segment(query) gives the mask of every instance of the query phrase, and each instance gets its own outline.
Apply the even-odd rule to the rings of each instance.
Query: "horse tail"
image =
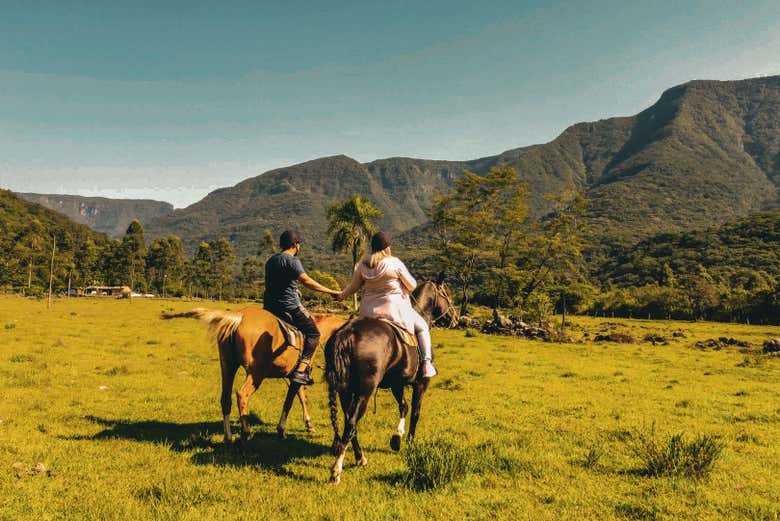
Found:
[[[210,333],[216,336],[218,343],[222,343],[228,340],[235,332],[241,324],[243,317],[240,313],[227,311],[202,308],[196,308],[189,311],[178,313],[162,313],[161,318],[166,320],[176,318],[195,318],[207,324]]]
[[[348,387],[350,375],[350,367],[353,338],[350,328],[346,324],[328,339],[324,351],[326,364],[325,375],[329,390],[329,402],[331,421],[334,431],[335,438],[338,439],[339,435],[337,400],[337,392]]]

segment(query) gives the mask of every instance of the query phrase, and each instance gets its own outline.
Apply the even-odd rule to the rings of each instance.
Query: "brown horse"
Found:
[[[266,310],[252,307],[248,307],[236,312],[199,308],[176,314],[163,313],[162,319],[181,318],[196,318],[206,323],[217,340],[220,357],[222,384],[221,403],[223,418],[225,443],[232,443],[232,437],[229,417],[232,404],[231,394],[235,375],[239,366],[243,367],[248,375],[236,394],[241,426],[240,444],[244,446],[249,436],[248,407],[250,399],[265,378],[285,378],[296,367],[301,349],[289,346],[275,316]],[[296,394],[300,401],[307,431],[314,432],[309,414],[305,390],[300,384],[290,383],[277,429],[280,436],[286,437],[286,420]],[[313,316],[324,342],[345,320],[329,315]]]
[[[400,449],[408,408],[404,395],[405,386],[412,385],[412,409],[408,437],[409,442],[413,439],[421,410],[422,399],[430,380],[421,376],[419,355],[416,349],[401,344],[397,339],[392,325],[382,320],[367,318],[360,318],[348,322],[328,340],[325,347],[326,369],[326,379],[328,383],[331,420],[334,431],[333,452],[337,459],[332,469],[331,482],[340,483],[347,442],[352,443],[357,466],[368,464],[357,438],[357,424],[365,412],[370,398],[377,388],[390,388],[398,403],[400,419],[397,429],[390,442],[391,448],[396,451]],[[457,321],[455,310],[451,304],[450,294],[441,279],[437,282],[427,281],[418,286],[412,296],[415,308],[430,325],[443,319],[448,327],[453,327]],[[345,422],[343,435],[339,437],[338,416],[336,398],[338,393]]]

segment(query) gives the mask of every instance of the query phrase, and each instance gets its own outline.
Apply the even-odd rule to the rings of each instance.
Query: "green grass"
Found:
[[[778,519],[780,498],[780,359],[758,354],[763,339],[780,335],[780,328],[726,324],[621,320],[617,323],[575,316],[570,331],[576,342],[559,344],[485,335],[466,337],[463,331],[433,330],[439,374],[426,395],[415,448],[394,454],[387,445],[397,422],[397,407],[389,391],[382,391],[360,424],[360,438],[370,464],[356,469],[349,451],[341,486],[329,486],[331,433],[321,369],[309,394],[317,433],[307,435],[296,403],[289,421],[290,439],[279,441],[274,433],[287,385],[279,380],[264,382],[251,402],[253,436],[246,455],[222,444],[218,352],[200,324],[190,320],[163,322],[157,319],[161,310],[183,310],[203,304],[171,301],[57,300],[49,311],[43,301],[0,296],[0,323],[16,323],[15,329],[0,328],[0,519],[424,519],[481,519]],[[658,448],[679,432],[686,444],[705,436],[724,445],[704,479],[687,478],[685,473],[649,473],[647,463],[632,450],[654,423]],[[432,487],[407,487],[409,454],[428,447],[429,468],[419,475],[445,475],[441,463],[455,464],[452,455],[461,455],[466,469]],[[609,329],[625,331],[638,340],[653,332],[669,338],[669,345],[595,343],[584,338]],[[750,341],[752,348],[697,349],[694,342],[724,336]],[[215,307],[238,309],[237,304],[211,303]],[[31,471],[40,461],[47,471]],[[454,451],[440,449],[444,439]],[[686,337],[671,337],[680,328]]]

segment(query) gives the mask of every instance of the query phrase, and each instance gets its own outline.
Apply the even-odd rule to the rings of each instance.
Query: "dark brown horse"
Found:
[[[300,349],[288,345],[276,317],[264,309],[249,307],[236,312],[199,308],[181,313],[163,313],[162,319],[181,318],[195,318],[205,322],[216,337],[219,351],[222,376],[221,406],[223,415],[224,439],[227,444],[232,443],[232,437],[229,418],[232,404],[231,394],[235,375],[240,366],[246,370],[246,379],[236,394],[241,426],[241,445],[245,444],[249,435],[249,400],[265,378],[286,378],[297,365]],[[307,430],[313,432],[305,391],[299,384],[292,383],[289,387],[277,429],[280,436],[286,437],[286,420],[296,394],[300,400]],[[343,319],[330,315],[313,316],[321,335],[321,339],[325,340],[344,323]]]
[[[413,439],[420,414],[422,399],[430,380],[421,376],[419,355],[417,349],[403,345],[397,339],[392,326],[383,320],[368,318],[358,318],[347,323],[330,338],[325,346],[326,378],[329,388],[329,399],[331,418],[334,430],[333,452],[337,459],[332,470],[331,482],[339,484],[347,445],[351,441],[357,466],[368,464],[357,438],[357,424],[365,412],[370,398],[377,388],[390,388],[398,403],[400,419],[397,429],[390,442],[391,448],[396,451],[400,449],[408,406],[404,396],[404,387],[412,385],[412,409],[409,429],[408,440]],[[438,282],[426,281],[418,286],[412,296],[415,308],[430,325],[438,321],[444,321],[447,326],[453,327],[457,320],[448,289],[439,278]],[[343,435],[339,437],[337,394],[340,400],[345,422]]]

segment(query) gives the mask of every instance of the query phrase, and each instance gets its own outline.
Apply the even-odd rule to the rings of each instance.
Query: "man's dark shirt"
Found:
[[[284,253],[277,253],[269,258],[265,266],[265,282],[264,307],[268,309],[279,309],[285,311],[291,311],[299,308],[301,304],[297,289],[297,280],[305,271],[300,260],[294,256]]]

